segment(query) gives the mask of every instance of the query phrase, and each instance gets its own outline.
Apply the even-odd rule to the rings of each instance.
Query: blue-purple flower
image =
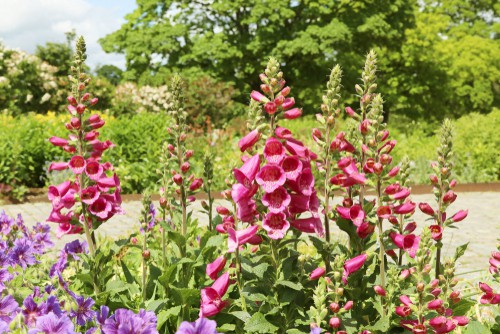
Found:
[[[102,329],[103,333],[110,334],[158,334],[156,327],[157,320],[155,314],[152,312],[148,312],[141,309],[137,315],[133,311],[125,309],[117,309],[114,315],[106,320]]]
[[[16,315],[19,310],[19,305],[11,295],[7,295],[2,299],[0,299],[0,320],[9,323]]]
[[[76,334],[74,331],[74,326],[70,319],[66,316],[57,317],[54,313],[51,312],[46,315],[38,317],[36,321],[36,324],[35,328],[29,330],[27,334],[36,334],[40,333],[49,334]]]
[[[35,256],[32,242],[26,238],[21,238],[14,241],[14,246],[11,253],[11,261],[14,265],[16,264],[25,269],[30,265],[36,264],[36,260]]]
[[[11,227],[14,223],[14,220],[6,214],[4,210],[0,213],[0,232],[5,235],[9,234],[11,229]]]
[[[77,310],[71,310],[70,315],[71,318],[76,318],[76,323],[81,326],[84,326],[88,321],[92,321],[96,314],[96,312],[92,310],[92,307],[95,303],[93,299],[89,297],[85,299],[83,296],[75,296],[74,298],[76,302],[77,306]]]
[[[176,333],[177,334],[220,334],[216,330],[217,323],[213,320],[209,320],[206,318],[199,318],[195,322],[191,323],[186,321],[182,322]]]

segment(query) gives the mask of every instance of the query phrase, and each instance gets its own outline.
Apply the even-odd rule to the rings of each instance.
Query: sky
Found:
[[[125,21],[124,16],[136,8],[135,0],[0,0],[0,40],[7,46],[11,48],[18,48],[33,54],[37,45],[49,42],[65,42],[65,32],[75,29],[76,33],[85,37],[87,43],[88,63],[92,68],[100,64],[112,64],[124,69],[125,65],[124,55],[105,53],[98,42],[98,39],[118,29]]]

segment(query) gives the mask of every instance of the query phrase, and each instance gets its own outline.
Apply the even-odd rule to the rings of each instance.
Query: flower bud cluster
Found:
[[[195,176],[191,171],[191,165],[189,161],[194,154],[193,150],[186,147],[187,134],[189,130],[186,121],[187,113],[184,108],[183,83],[182,79],[178,76],[174,76],[171,85],[171,102],[167,111],[172,116],[174,123],[172,127],[167,128],[168,138],[168,143],[164,143],[164,153],[162,159],[164,165],[164,169],[162,179],[162,187],[160,195],[160,199],[164,204],[163,209],[170,208],[171,192],[175,192],[179,199],[184,215],[186,207],[189,203],[195,200],[194,195],[203,185],[203,179]],[[183,232],[185,235],[185,222],[183,222]]]
[[[102,153],[109,148],[114,146],[109,140],[100,142],[98,129],[106,123],[97,113],[86,117],[86,112],[98,103],[97,97],[92,97],[87,90],[91,78],[83,72],[86,48],[84,40],[81,36],[77,42],[74,63],[70,80],[73,86],[73,94],[68,97],[68,110],[72,117],[66,127],[70,133],[68,139],[55,137],[48,139],[53,144],[74,155],[68,162],[54,162],[49,166],[49,171],[71,169],[75,177],[58,185],[49,186],[48,196],[52,203],[52,211],[47,221],[58,223],[57,235],[80,233],[87,227],[94,229],[115,215],[122,213],[121,204],[121,189],[118,177],[113,172],[113,167],[109,162],[103,163],[101,159]]]

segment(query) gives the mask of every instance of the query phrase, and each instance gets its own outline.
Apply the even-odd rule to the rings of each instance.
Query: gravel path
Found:
[[[500,192],[468,192],[459,193],[456,201],[448,211],[452,214],[460,209],[469,209],[469,214],[466,220],[457,223],[458,229],[447,229],[444,234],[444,256],[452,256],[455,247],[470,241],[468,249],[465,255],[460,261],[457,268],[457,273],[461,273],[479,270],[485,271],[466,275],[470,277],[478,277],[485,274],[488,267],[488,260],[492,251],[500,241]],[[140,201],[123,202],[123,207],[126,212],[124,216],[115,216],[97,230],[98,235],[109,237],[125,237],[138,229],[138,218],[140,214],[141,206]],[[16,205],[0,205],[0,210],[4,210],[11,216],[21,214],[28,225],[32,225],[39,221],[44,221],[48,216],[51,210],[50,203],[28,203]],[[66,243],[76,238],[78,236],[66,236],[58,240],[54,234],[53,238],[56,242],[55,249],[60,249]],[[200,202],[196,201],[191,207],[194,211],[193,218],[198,218],[202,221],[207,220],[200,211]],[[417,209],[413,219],[421,226],[428,225],[425,221],[427,217]],[[433,202],[433,195],[412,195],[414,202]],[[338,236],[339,230],[334,227],[332,232]]]

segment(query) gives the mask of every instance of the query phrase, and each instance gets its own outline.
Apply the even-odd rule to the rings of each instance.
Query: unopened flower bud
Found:
[[[340,309],[340,305],[338,303],[334,302],[332,302],[329,306],[330,311],[334,313],[337,313]]]
[[[391,156],[388,154],[382,154],[380,157],[380,162],[384,165],[389,165],[392,161],[392,156]]]
[[[80,105],[77,105],[76,110],[78,114],[83,114],[86,108],[86,106],[82,104],[78,104]]]
[[[151,255],[151,254],[149,250],[144,250],[142,253],[142,255],[145,260],[149,260]]]
[[[288,96],[291,90],[290,87],[286,86],[288,87],[284,87],[281,91],[281,95],[285,97]]]
[[[193,150],[187,150],[185,153],[184,157],[186,158],[184,159],[188,159],[193,156],[194,153]]]
[[[174,184],[175,182],[177,185],[181,185],[183,181],[183,177],[179,174],[175,174],[173,177]]]
[[[180,141],[185,141],[187,137],[188,136],[184,133],[182,133],[179,138]]]
[[[163,197],[161,197],[159,201],[160,205],[160,207],[165,208],[166,208],[167,204],[167,199]]]
[[[77,118],[71,118],[70,123],[73,128],[77,130],[80,129],[81,123],[79,119]]]
[[[85,87],[85,84],[84,83],[80,83],[78,86],[78,91],[83,91]]]
[[[337,287],[336,293],[337,295],[342,296],[344,292],[344,289],[340,287],[338,289]]]
[[[348,310],[352,309],[353,305],[353,301],[347,301],[345,305],[344,306],[344,310],[348,311]]]
[[[90,95],[89,93],[85,93],[82,97],[82,101],[86,101],[89,100],[90,96]]]
[[[423,268],[423,273],[429,274],[432,269],[432,266],[430,264],[426,264]]]
[[[201,200],[201,205],[203,209],[208,210],[209,208],[209,206],[207,202],[203,200],[202,202]]]
[[[343,206],[348,208],[352,207],[353,203],[353,200],[350,198],[344,198],[342,204]]]
[[[135,245],[139,242],[138,241],[136,237],[132,237],[130,240],[133,245]]]
[[[384,288],[383,287],[379,285],[376,285],[373,287],[376,294],[380,296],[384,297],[386,296],[386,292]]]
[[[68,95],[67,100],[71,105],[76,106],[77,102],[75,97],[73,96],[69,96]]]
[[[261,91],[265,93],[269,93],[271,90],[272,89],[268,86],[270,85],[265,84],[261,84],[260,87]]]
[[[258,75],[260,76],[259,77],[261,81],[265,83],[267,81],[267,77],[266,74],[262,73]]]
[[[327,105],[325,104],[321,104],[321,110],[323,113],[327,113],[329,109]]]
[[[363,93],[363,90],[359,84],[356,84],[355,87],[356,92],[360,95],[363,95],[364,91]]]
[[[421,282],[419,282],[416,287],[417,291],[420,292],[424,291],[425,288],[425,284]]]
[[[98,98],[96,97],[94,98],[92,98],[89,103],[90,103],[91,106],[93,106],[97,104],[98,102]]]
[[[445,167],[441,168],[441,174],[443,175],[447,175],[449,173],[449,169]]]
[[[189,171],[190,167],[190,163],[188,162],[184,162],[181,166],[181,170],[183,173],[187,173]]]
[[[265,104],[264,108],[267,113],[271,115],[275,113],[277,109],[277,106],[275,102],[269,102]]]
[[[329,322],[329,326],[333,328],[339,328],[341,323],[341,322],[340,318],[336,317],[332,317]]]
[[[456,186],[457,182],[454,178],[449,184],[450,188],[454,188]]]
[[[436,185],[436,183],[437,185],[439,181],[437,176],[435,175],[431,175],[429,178],[432,184]]]
[[[345,110],[348,116],[352,117],[356,115],[355,111],[350,107],[349,106],[345,108]]]

